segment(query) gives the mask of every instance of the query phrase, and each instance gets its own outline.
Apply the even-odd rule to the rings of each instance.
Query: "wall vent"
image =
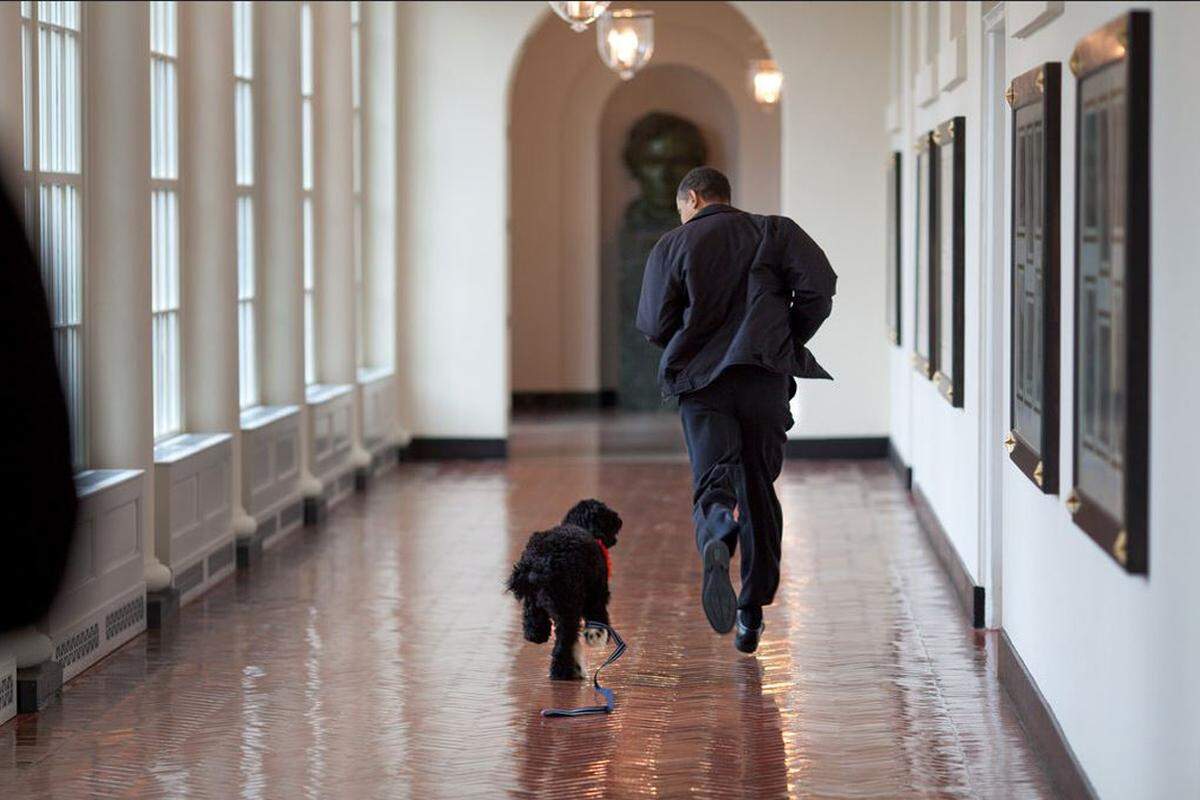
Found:
[[[145,597],[143,593],[122,605],[107,614],[105,619],[106,635],[106,640],[112,639],[128,628],[142,622],[145,618]]]
[[[75,662],[85,657],[99,648],[99,626],[97,622],[92,624],[78,631],[56,645],[54,659],[64,669]]]
[[[208,574],[210,577],[234,562],[235,554],[235,546],[232,542],[209,555],[207,564]]]
[[[175,581],[175,587],[180,594],[184,594],[203,583],[204,579],[204,561],[200,561],[182,572],[178,575]]]

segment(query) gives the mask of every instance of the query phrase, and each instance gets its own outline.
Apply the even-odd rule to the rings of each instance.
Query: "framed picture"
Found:
[[[1075,283],[1073,450],[1073,487],[1066,501],[1076,523],[1131,574],[1148,571],[1148,470],[1150,323],[1150,14],[1132,11],[1080,40],[1069,63],[1077,81],[1076,134]]]
[[[901,344],[901,244],[900,240],[901,220],[901,178],[902,156],[901,152],[893,152],[889,160],[887,182],[887,219],[886,223],[887,237],[886,272],[887,302],[886,317],[890,341],[895,347]]]
[[[1060,345],[1060,223],[1061,113],[1061,64],[1048,62],[1013,79],[1006,96],[1013,114],[1012,165],[1010,328],[1010,432],[1004,442],[1013,463],[1047,495],[1058,492]]]
[[[914,217],[916,226],[915,291],[915,303],[913,359],[914,368],[927,378],[933,378],[936,353],[934,335],[935,327],[933,298],[937,287],[933,282],[936,255],[932,250],[932,243],[936,241],[936,188],[937,166],[933,150],[933,133],[927,133],[918,138],[916,145],[916,204]]]
[[[934,380],[943,396],[955,407],[963,407],[964,337],[965,210],[965,117],[956,117],[938,126],[933,135],[936,169],[934,244],[937,253],[933,261]]]

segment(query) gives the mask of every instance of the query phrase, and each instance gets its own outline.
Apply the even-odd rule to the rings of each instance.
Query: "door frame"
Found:
[[[1002,625],[1003,469],[1007,379],[1005,346],[1007,323],[1008,229],[1009,218],[1008,141],[1009,110],[1004,95],[1005,85],[1006,6],[1002,1],[982,15],[981,152],[982,209],[980,231],[981,272],[979,308],[982,327],[979,339],[980,390],[979,443],[980,450],[979,527],[980,578],[985,588],[985,626],[996,629]]]

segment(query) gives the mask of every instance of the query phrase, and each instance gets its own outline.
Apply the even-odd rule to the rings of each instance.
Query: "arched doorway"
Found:
[[[633,185],[614,163],[624,138],[628,115],[655,109],[672,111],[697,122],[712,140],[710,160],[727,169],[735,183],[735,202],[751,210],[776,214],[780,205],[780,113],[761,110],[749,95],[747,73],[749,61],[770,56],[760,36],[738,11],[726,3],[697,4],[650,3],[656,14],[656,49],[652,65],[626,84],[599,62],[593,31],[576,35],[550,13],[530,32],[514,68],[509,95],[509,293],[510,381],[515,410],[598,407],[614,393],[614,288],[607,252]]]

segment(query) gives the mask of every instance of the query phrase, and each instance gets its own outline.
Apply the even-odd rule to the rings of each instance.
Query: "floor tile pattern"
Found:
[[[1054,796],[995,677],[991,636],[972,632],[915,521],[907,496],[883,463],[789,462],[779,485],[786,520],[784,581],[757,658],[742,656],[709,629],[698,607],[699,570],[688,525],[688,470],[676,457],[590,455],[542,442],[507,462],[406,464],[335,510],[322,528],[301,531],[182,611],[174,630],[142,635],[67,686],[58,704],[0,727],[0,797],[7,798],[635,798],[1038,798]],[[547,681],[548,649],[522,642],[517,606],[502,593],[502,579],[530,531],[551,525],[574,500],[594,495],[614,505],[626,520],[614,557],[612,619],[631,649],[604,677],[617,694],[618,711],[609,717],[547,720],[538,709],[594,702],[585,686]]]

